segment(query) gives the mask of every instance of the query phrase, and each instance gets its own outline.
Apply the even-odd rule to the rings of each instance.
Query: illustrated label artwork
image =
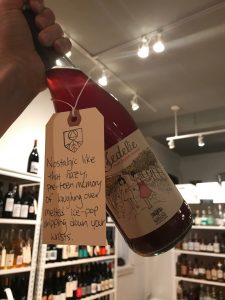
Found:
[[[145,140],[140,130],[136,130],[122,141],[105,151],[106,175],[106,192],[107,204],[113,214],[130,239],[136,238],[146,234],[156,229],[168,221],[179,209],[183,202],[182,197],[158,161]]]
[[[46,126],[45,174],[44,183],[43,231],[43,243],[53,244],[90,245],[106,245],[106,233],[105,186],[105,172],[104,149],[104,119],[96,108],[79,110],[81,118],[80,124],[76,126],[69,126],[67,121],[69,116],[68,112],[54,114]]]

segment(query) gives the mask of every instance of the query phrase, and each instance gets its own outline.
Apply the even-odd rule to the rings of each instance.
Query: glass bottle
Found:
[[[201,221],[200,212],[201,211],[197,210],[195,212],[195,225],[197,226],[201,225]]]
[[[212,270],[211,268],[211,273],[212,279],[213,281],[217,281],[218,279],[218,275],[215,261],[213,264]]]
[[[198,251],[196,252],[200,251],[200,243],[198,238],[198,234],[196,233],[195,232],[194,241],[194,251]]]
[[[172,248],[185,236],[192,226],[192,218],[190,209],[153,153],[145,139],[132,118],[123,106],[114,97],[93,81],[80,70],[72,66],[60,68],[51,68],[55,65],[50,62],[49,56],[39,44],[37,47],[37,51],[41,49],[40,54],[45,61],[47,82],[52,98],[67,102],[69,105],[62,102],[54,100],[54,104],[56,112],[64,112],[70,110],[70,105],[74,106],[79,95],[79,100],[76,106],[77,110],[95,107],[104,117],[105,141],[106,183],[108,187],[114,185],[115,189],[110,188],[106,189],[107,193],[106,197],[107,211],[114,221],[130,248],[139,255],[146,256],[152,256],[166,251]],[[129,218],[127,213],[121,218],[114,204],[114,193],[117,193],[117,184],[114,184],[123,176],[132,180],[139,190],[136,201],[142,203],[144,199],[151,204],[133,218]],[[37,29],[31,11],[25,11],[24,14],[28,21],[36,46],[38,43]],[[150,184],[147,180],[144,181],[141,176],[143,172],[148,173],[148,178],[155,182],[153,194]],[[143,195],[143,189],[148,192],[148,197]],[[166,187],[166,193],[162,192],[162,187]],[[55,63],[55,56],[53,52],[54,60]]]
[[[218,209],[216,211],[216,215],[215,219],[217,227],[218,226],[222,226],[224,225],[223,220],[223,216],[222,205],[220,204],[218,204]]]
[[[213,226],[215,224],[215,220],[213,215],[212,212],[211,208],[212,207],[208,206],[207,213],[207,225]]]
[[[204,225],[208,225],[208,219],[206,215],[206,211],[204,210],[202,210],[201,225],[206,226]]]
[[[216,253],[220,253],[220,243],[218,239],[218,236],[216,235],[214,236],[213,251]]]
[[[4,202],[4,208],[3,217],[6,218],[12,218],[12,217],[14,202],[15,199],[14,198],[17,190],[17,186],[14,186],[11,182],[9,185],[8,191],[5,197]]]
[[[34,173],[34,174],[38,174],[39,164],[39,155],[37,149],[37,140],[34,140],[34,145],[32,150],[30,154],[28,159],[27,172]]]
[[[223,266],[221,262],[219,261],[217,265],[217,279],[219,282],[223,282]]]
[[[199,265],[199,278],[201,279],[205,279],[206,277],[206,270],[202,261],[201,261]]]

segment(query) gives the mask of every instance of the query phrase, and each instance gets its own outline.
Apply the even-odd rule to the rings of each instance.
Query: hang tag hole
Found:
[[[76,110],[75,109],[74,114],[72,114],[72,110],[70,113],[68,118],[68,122],[69,126],[77,126],[79,125],[81,121],[81,117],[79,112],[80,111]]]

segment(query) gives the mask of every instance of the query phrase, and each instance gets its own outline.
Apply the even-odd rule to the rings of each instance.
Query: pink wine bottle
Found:
[[[145,139],[132,118],[123,106],[112,96],[85,75],[81,70],[71,67],[59,68],[55,67],[49,69],[49,64],[46,72],[47,78],[47,83],[53,99],[64,101],[72,105],[76,103],[78,96],[80,96],[76,109],[82,109],[95,107],[104,115],[105,131],[106,197],[107,210],[130,248],[138,254],[144,256],[150,256],[157,255],[170,249],[187,234],[192,224],[192,220],[190,208],[185,202],[165,171],[153,153]],[[71,110],[71,107],[64,102],[54,101],[54,104],[56,112],[62,112]]]

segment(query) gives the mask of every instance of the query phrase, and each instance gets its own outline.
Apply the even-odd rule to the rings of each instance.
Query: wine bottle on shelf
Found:
[[[218,239],[218,236],[216,235],[214,236],[213,251],[215,253],[220,253],[220,243]]]
[[[0,240],[1,238],[0,244],[1,242],[0,249],[0,269],[4,269],[5,268],[6,256],[6,249],[5,240],[4,238],[6,233],[4,229],[1,230],[1,235]]]
[[[24,188],[23,191],[21,202],[21,209],[20,218],[25,219],[29,218],[28,217],[29,207],[28,196],[28,192],[26,188]]]
[[[66,287],[65,289],[66,293],[66,300],[72,300],[74,299],[74,295],[73,280],[73,275],[71,269],[69,269],[66,275],[65,283]]]
[[[18,234],[18,236],[15,241],[15,252],[14,263],[14,267],[18,268],[23,266],[23,248],[25,245],[23,229],[19,229]]]
[[[13,207],[12,218],[20,218],[21,212],[21,200],[18,193],[18,188],[14,196],[14,203]]]
[[[4,206],[4,210],[3,214],[4,218],[12,218],[14,202],[15,200],[15,195],[17,191],[17,186],[10,183],[9,186],[8,191],[5,197]]]
[[[31,230],[29,229],[27,229],[25,235],[25,244],[23,248],[23,261],[25,265],[25,266],[29,266],[31,263],[32,243],[33,245],[31,237]]]
[[[179,192],[155,156],[136,124],[124,107],[111,95],[85,75],[82,71],[72,67],[64,68],[50,68],[54,66],[47,61],[48,68],[46,72],[47,78],[47,83],[53,99],[61,100],[62,102],[54,101],[55,108],[57,112],[61,112],[68,111],[70,106],[75,104],[79,95],[79,100],[77,104],[76,109],[96,108],[104,117],[105,131],[105,145],[106,177],[107,195],[106,199],[107,211],[116,224],[127,243],[133,251],[143,256],[152,256],[168,250],[174,247],[178,241],[184,237],[190,229],[192,225],[192,218],[190,208],[182,198]],[[115,195],[124,183],[123,190],[127,190],[126,186],[129,181],[139,192],[135,199],[130,199],[133,208],[132,212],[126,211],[122,218],[114,202]],[[28,21],[37,47],[37,51],[41,49],[42,55],[45,51],[38,42],[38,33],[35,25],[34,18],[31,11],[25,11],[24,14]],[[148,197],[143,196],[143,190],[147,193]],[[55,62],[55,56],[52,52],[53,60]],[[69,104],[62,104],[67,101]],[[154,180],[154,186],[151,185]]]
[[[28,159],[27,172],[34,173],[34,174],[38,174],[39,166],[39,155],[37,149],[37,140],[34,140],[34,145],[32,150],[30,154]]]
[[[14,243],[15,237],[15,229],[13,228],[11,228],[9,237],[6,241],[6,253],[5,268],[9,269],[13,268],[15,253],[15,247]]]
[[[62,288],[61,282],[61,278],[60,271],[57,271],[56,273],[56,277],[54,279],[54,283],[53,288],[54,286],[53,293],[53,300],[61,300]]]
[[[32,220],[36,219],[35,208],[35,202],[34,202],[35,200],[33,192],[30,189],[28,196],[29,194],[28,201],[29,205],[28,214],[28,219]]]

